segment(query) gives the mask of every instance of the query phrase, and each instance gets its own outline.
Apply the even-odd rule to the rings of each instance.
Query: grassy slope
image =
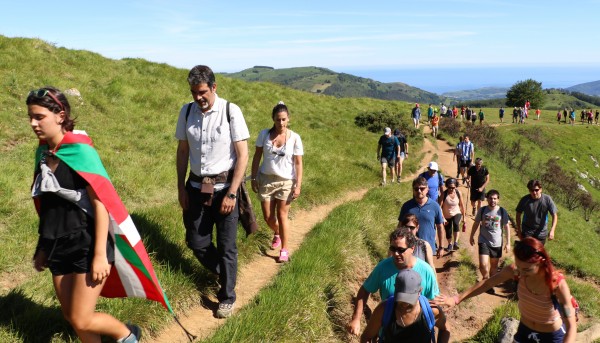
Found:
[[[77,128],[84,129],[91,135],[115,186],[134,219],[154,262],[157,273],[176,311],[181,312],[199,299],[198,293],[214,292],[214,278],[208,275],[185,246],[175,187],[175,149],[174,128],[179,108],[190,99],[186,82],[187,71],[136,59],[114,61],[86,51],[73,51],[56,47],[36,39],[10,39],[0,36],[0,78],[4,92],[0,93],[0,158],[5,171],[0,176],[0,191],[4,200],[0,205],[0,235],[3,245],[0,255],[0,272],[7,283],[21,284],[17,288],[0,296],[0,304],[12,310],[0,314],[0,341],[29,340],[48,340],[55,335],[59,341],[69,340],[72,333],[63,322],[54,296],[48,273],[34,274],[29,261],[37,240],[36,217],[28,192],[33,168],[33,153],[36,142],[28,124],[24,100],[29,90],[45,85],[53,85],[61,89],[76,88],[82,93],[82,98],[70,97],[74,115],[78,117]],[[266,83],[253,83],[218,77],[219,95],[241,105],[252,134],[249,144],[252,148],[258,130],[271,125],[270,110],[279,100],[285,100],[291,111],[292,129],[300,133],[305,143],[305,183],[302,196],[294,208],[309,208],[315,204],[325,203],[348,190],[366,186],[356,180],[372,180],[373,185],[377,184],[378,166],[375,160],[377,134],[371,134],[354,126],[354,117],[364,110],[387,110],[408,115],[410,108],[407,104],[367,99],[337,99],[330,97],[316,96]],[[146,329],[155,329],[167,320],[168,314],[154,303],[136,299],[116,300],[101,299],[99,308],[120,318],[142,323]],[[255,253],[257,245],[266,246],[269,238],[262,220],[263,231],[249,238],[239,237],[240,259],[242,265]],[[420,142],[410,142],[416,152]],[[415,158],[410,167],[414,169],[419,159]],[[52,318],[42,322],[39,318]]]

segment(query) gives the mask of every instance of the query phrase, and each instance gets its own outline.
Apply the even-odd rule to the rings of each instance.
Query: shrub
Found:
[[[459,136],[462,129],[462,125],[461,125],[460,121],[456,120],[456,119],[444,117],[440,119],[439,127],[439,131],[447,134],[450,136],[455,138]]]
[[[378,112],[364,112],[355,117],[355,125],[364,128],[373,133],[382,133],[385,127],[389,127],[393,130],[397,128],[407,137],[417,137],[421,133],[408,122],[402,120],[402,116],[399,114],[393,114],[385,109]]]

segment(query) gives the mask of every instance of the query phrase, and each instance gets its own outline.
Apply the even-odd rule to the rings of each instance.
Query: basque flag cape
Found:
[[[115,262],[103,289],[101,295],[108,298],[121,297],[138,297],[157,301],[174,314],[165,293],[160,285],[140,236],[131,218],[113,186],[97,152],[94,148],[91,139],[82,131],[77,133],[67,132],[61,142],[56,149],[55,155],[87,181],[106,208],[109,214],[109,231],[115,243]],[[45,141],[41,141],[36,153],[36,171],[44,151],[48,151],[48,146]]]

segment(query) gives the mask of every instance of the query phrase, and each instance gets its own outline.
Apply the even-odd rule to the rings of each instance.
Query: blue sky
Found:
[[[0,15],[0,34],[10,37],[36,37],[66,48],[90,50],[111,58],[138,57],[187,69],[197,64],[206,64],[218,72],[235,72],[258,64],[279,68],[309,66],[325,67],[340,72],[353,72],[385,81],[398,81],[412,83],[384,70],[430,71],[454,69],[465,70],[480,70],[471,75],[482,77],[481,70],[504,70],[519,68],[566,69],[578,66],[577,78],[588,81],[600,80],[600,44],[593,44],[600,29],[600,0],[560,1],[517,0],[503,1],[490,0],[346,1],[189,1],[137,0],[69,1],[37,3],[27,1],[4,1]]]

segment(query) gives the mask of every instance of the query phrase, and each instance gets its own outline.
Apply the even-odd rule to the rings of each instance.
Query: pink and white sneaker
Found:
[[[277,248],[281,245],[281,240],[279,235],[274,235],[274,237],[272,241],[271,249],[273,249],[273,250]]]
[[[280,254],[278,261],[280,263],[288,262],[289,260],[289,253],[287,249],[281,249]]]

